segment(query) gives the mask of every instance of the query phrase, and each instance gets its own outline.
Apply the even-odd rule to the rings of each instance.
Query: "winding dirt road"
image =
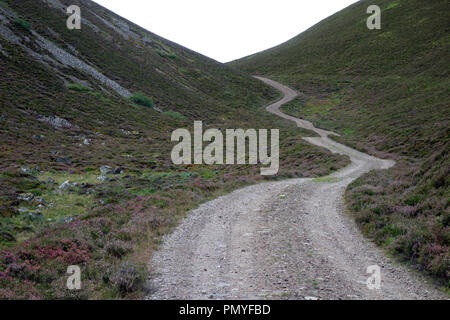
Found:
[[[383,299],[448,299],[418,275],[394,263],[369,241],[363,237],[353,222],[345,213],[343,194],[349,183],[372,169],[385,169],[394,165],[393,161],[379,159],[357,151],[331,140],[328,136],[335,133],[315,128],[310,122],[284,114],[279,110],[280,106],[296,97],[295,91],[272,80],[258,78],[284,93],[284,98],[266,108],[269,112],[295,122],[300,127],[317,132],[321,137],[304,138],[310,143],[350,157],[351,165],[323,179],[295,179],[278,182],[262,183],[241,189],[206,203],[191,212],[173,233],[165,237],[162,248],[153,256],[151,263],[156,272],[150,280],[153,292],[149,299]],[[370,274],[366,273],[368,267],[375,265],[381,267],[381,289],[368,289],[366,282]]]

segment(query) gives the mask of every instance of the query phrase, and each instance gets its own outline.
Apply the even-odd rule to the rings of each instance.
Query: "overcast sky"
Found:
[[[161,36],[221,62],[226,62],[273,47],[290,39],[325,18],[357,1],[353,0],[228,0],[224,1],[214,0],[94,0],[98,3],[137,24]]]

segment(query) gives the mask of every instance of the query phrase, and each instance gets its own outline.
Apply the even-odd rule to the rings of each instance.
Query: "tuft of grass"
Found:
[[[173,59],[177,59],[177,55],[175,53],[171,52],[169,52],[166,56],[169,58]]]
[[[130,292],[135,291],[144,284],[146,278],[146,274],[145,267],[129,261],[125,261],[119,266],[118,270],[114,273],[110,279],[113,285],[115,286],[122,296]]]
[[[21,28],[26,31],[31,31],[32,26],[30,22],[22,18],[17,17],[13,22],[15,25]]]
[[[177,55],[174,53],[169,51],[168,53],[167,51],[167,53],[160,49],[154,49],[154,50],[159,56],[163,57],[167,57],[171,59],[177,59]]]
[[[77,217],[87,213],[88,210],[91,209],[94,203],[94,199],[91,195],[79,194],[76,192],[59,193],[57,192],[49,192],[42,195],[46,202],[53,204],[52,206],[48,206],[41,210],[43,217],[50,222],[59,222],[63,219],[69,217]]]
[[[155,106],[153,100],[142,93],[136,93],[129,97],[129,99],[130,101],[138,105],[144,106],[152,108],[156,107]]]
[[[163,112],[163,114],[175,119],[181,120],[185,119],[185,116],[178,112],[174,111],[165,111],[167,112]]]
[[[398,6],[399,5],[401,4],[397,1],[395,1],[393,2],[387,6],[385,10],[389,10]]]
[[[87,92],[92,90],[81,84],[75,83],[71,83],[66,86],[66,87],[71,90],[81,92]]]
[[[160,49],[156,49],[154,50],[159,56],[164,57],[165,57],[166,54],[161,50]]]

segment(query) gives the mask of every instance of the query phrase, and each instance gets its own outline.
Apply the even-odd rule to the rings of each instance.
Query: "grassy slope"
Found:
[[[357,148],[382,157],[395,158],[398,162],[396,168],[383,172],[372,172],[359,179],[348,188],[346,197],[350,208],[363,231],[377,242],[429,272],[448,281],[450,253],[449,168],[449,127],[450,109],[448,103],[450,81],[447,68],[450,64],[449,3],[444,0],[425,1],[411,0],[379,1],[361,1],[328,18],[286,43],[266,51],[231,63],[233,67],[249,72],[267,75],[290,85],[303,92],[303,96],[283,108],[286,112],[309,119],[319,126],[339,132],[342,136],[339,140]],[[368,30],[366,26],[366,8],[374,3],[382,8],[382,30]]]
[[[98,15],[110,22],[121,18],[89,1],[60,1],[66,4],[79,4],[84,18],[88,19],[96,28],[83,24],[81,31],[69,31],[65,26],[66,14],[37,0],[7,1],[0,2],[2,8],[8,7],[25,20],[31,22],[32,29],[69,52],[71,47],[75,48],[77,56],[131,92],[141,92],[152,99],[163,113],[135,104],[113,92],[88,75],[68,67],[57,67],[58,73],[33,59],[22,49],[0,36],[0,47],[9,57],[0,54],[0,248],[0,298],[92,298],[141,297],[145,294],[143,282],[149,271],[146,264],[151,253],[158,245],[162,235],[171,230],[186,211],[204,201],[235,188],[264,180],[259,174],[259,166],[174,166],[170,159],[170,133],[177,128],[192,128],[194,120],[203,120],[206,126],[222,128],[281,128],[281,171],[274,179],[301,176],[319,176],[346,165],[349,160],[301,142],[301,135],[293,125],[263,112],[264,105],[278,97],[279,93],[251,77],[161,38],[127,21],[132,32],[151,41],[144,42],[132,37],[128,39],[100,20]],[[67,265],[77,264],[82,267],[83,291],[67,291],[65,284]],[[38,53],[52,55],[36,45],[30,32],[10,21],[8,27]],[[36,119],[41,115],[62,117],[77,126],[70,129],[58,130]],[[109,175],[109,181],[97,181],[101,165],[124,168],[124,174]],[[58,186],[66,180],[79,183],[66,191],[60,192]],[[78,85],[66,86],[72,81],[69,76],[81,80],[90,90]],[[33,201],[20,200],[20,195],[33,193]]]

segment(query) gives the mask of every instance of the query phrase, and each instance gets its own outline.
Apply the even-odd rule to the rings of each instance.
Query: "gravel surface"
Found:
[[[283,114],[278,107],[298,96],[295,91],[269,79],[258,78],[285,93],[284,98],[268,107],[268,111],[287,119],[295,121],[298,126],[317,132],[321,137],[305,138],[309,142],[337,153],[348,155],[352,162],[349,166],[325,178],[317,179],[293,179],[280,182],[262,183],[241,189],[206,203],[191,212],[173,233],[165,237],[162,248],[154,254],[151,263],[155,271],[150,280],[153,292],[147,299],[305,299],[309,300],[326,299],[449,299],[446,295],[429,284],[426,279],[389,259],[373,244],[362,236],[352,220],[345,213],[343,195],[348,184],[371,169],[385,169],[394,165],[393,161],[379,159],[357,151],[329,139],[331,132],[315,128],[310,122]],[[370,275],[366,271],[368,266],[378,265],[381,269],[381,288],[370,290],[366,283]]]

